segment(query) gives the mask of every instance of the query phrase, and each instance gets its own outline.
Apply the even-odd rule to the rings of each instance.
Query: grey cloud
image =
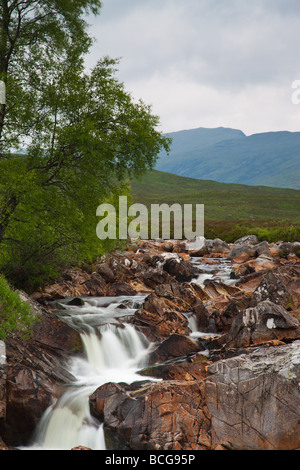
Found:
[[[258,108],[270,126],[274,123],[296,122],[297,108],[289,106],[290,86],[293,81],[300,78],[300,43],[299,39],[300,4],[298,0],[193,0],[103,0],[103,10],[99,18],[92,20],[91,32],[98,39],[89,59],[90,65],[100,57],[107,54],[113,57],[121,57],[120,67],[120,77],[134,94],[138,93],[141,98],[155,103],[157,111],[169,121],[174,115],[174,100],[180,93],[180,107],[177,112],[186,123],[193,113],[193,123],[198,109],[212,109],[210,120],[220,111],[220,119],[226,119],[226,108],[230,116],[230,99],[234,99],[235,119],[240,118],[246,124],[248,114],[254,123]],[[196,97],[193,102],[191,90]],[[282,116],[274,118],[275,113]],[[217,122],[222,125],[227,123]]]

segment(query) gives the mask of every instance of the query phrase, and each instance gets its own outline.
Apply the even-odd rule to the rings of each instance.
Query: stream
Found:
[[[126,318],[132,316],[142,305],[148,294],[138,294],[134,296],[104,297],[81,297],[78,305],[70,305],[70,299],[65,299],[55,302],[53,306],[56,314],[60,319],[79,332],[84,349],[83,356],[72,357],[68,370],[75,380],[67,386],[62,395],[46,410],[39,423],[29,446],[24,450],[68,450],[80,445],[96,450],[105,450],[105,438],[102,425],[91,416],[89,408],[89,396],[100,386],[108,382],[124,382],[129,384],[137,380],[145,380],[145,376],[138,375],[138,371],[146,366],[148,354],[153,347],[152,343],[130,323],[126,323]],[[230,279],[231,265],[220,260],[220,264],[205,265],[201,264],[202,273],[194,281],[203,287],[205,279],[213,279],[228,283],[235,282]],[[189,317],[189,324],[191,331],[191,337],[199,337],[202,333],[197,331],[196,323],[193,317]],[[195,258],[191,261],[199,265],[199,259]],[[154,381],[158,379],[148,378]]]

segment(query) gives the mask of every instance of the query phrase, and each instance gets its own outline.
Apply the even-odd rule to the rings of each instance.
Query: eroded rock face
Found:
[[[203,450],[211,447],[210,430],[210,422],[207,418],[202,382],[170,381],[165,381],[157,384],[139,382],[131,385],[109,383],[97,389],[90,399],[91,410],[93,415],[104,422],[111,448],[118,449],[123,448],[141,450]]]
[[[300,395],[299,390],[300,368],[300,340],[293,343],[272,348],[263,348],[249,355],[245,354],[236,358],[220,361],[208,367],[208,374],[212,375],[205,380],[205,391],[211,423],[214,432],[213,447],[221,443],[232,449],[255,450],[291,450],[300,448]]]

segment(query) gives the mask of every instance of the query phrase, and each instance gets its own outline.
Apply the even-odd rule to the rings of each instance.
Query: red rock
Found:
[[[90,399],[90,406],[93,416],[104,422],[105,433],[109,435],[112,448],[117,449],[126,445],[128,449],[145,450],[203,450],[211,448],[210,421],[207,414],[202,382],[190,381],[164,381],[152,385],[146,382],[140,382],[130,385],[109,383],[97,389]]]
[[[78,446],[71,449],[72,450],[84,450],[86,451],[91,450],[93,449],[83,446]]]
[[[162,342],[150,353],[149,358],[149,364],[153,364],[158,362],[162,362],[174,359],[175,358],[184,357],[189,355],[198,352],[200,348],[198,343],[192,339],[184,335],[172,334],[167,339]]]

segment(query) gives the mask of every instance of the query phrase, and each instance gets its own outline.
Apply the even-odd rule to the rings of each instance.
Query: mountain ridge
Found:
[[[169,156],[164,152],[160,153],[155,169],[183,176],[206,180],[207,179],[227,183],[234,183],[250,185],[261,185],[285,188],[300,189],[300,132],[282,131],[273,131],[253,134],[248,136],[238,129],[227,128],[223,127],[211,128],[198,128],[166,133],[165,135],[172,138],[172,144]]]

